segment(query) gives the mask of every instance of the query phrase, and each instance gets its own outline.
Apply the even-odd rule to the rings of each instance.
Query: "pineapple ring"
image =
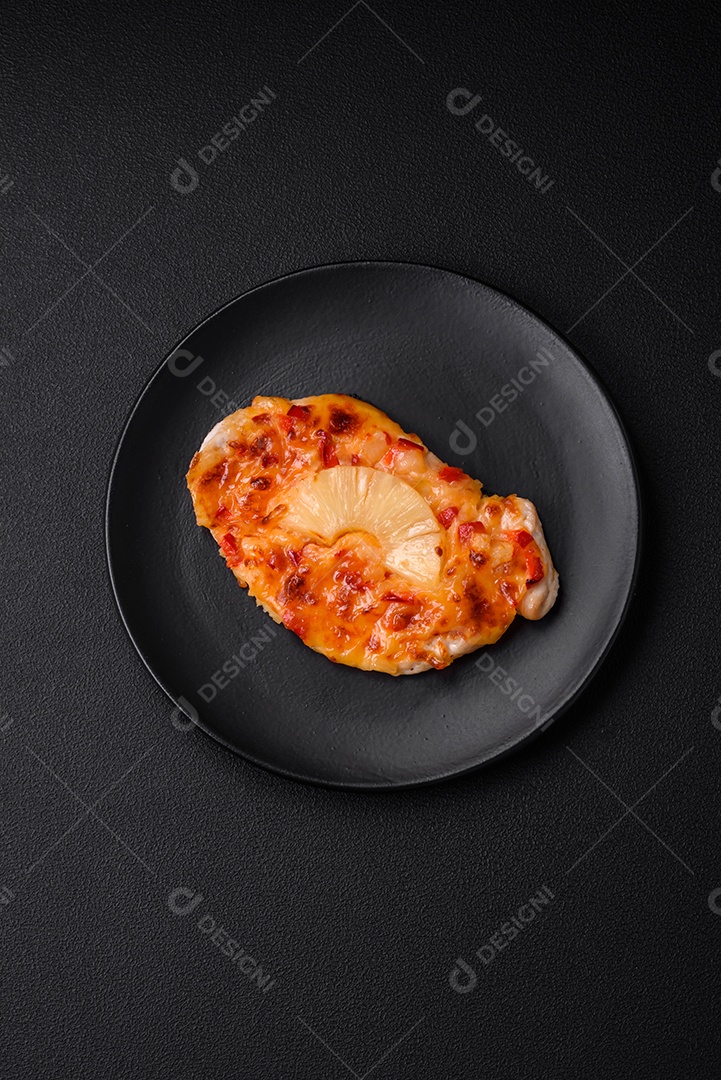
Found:
[[[289,508],[282,519],[283,526],[292,531],[317,537],[329,545],[348,532],[365,532],[376,538],[381,546],[383,564],[406,581],[421,588],[432,589],[438,582],[441,564],[440,550],[441,528],[427,502],[402,478],[364,466],[338,466],[317,473],[299,482],[289,493],[288,502]]]

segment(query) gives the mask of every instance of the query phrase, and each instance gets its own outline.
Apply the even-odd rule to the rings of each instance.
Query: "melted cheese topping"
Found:
[[[211,531],[236,579],[276,621],[282,622],[312,648],[336,662],[395,675],[445,667],[461,654],[497,641],[518,612],[527,618],[541,618],[556,600],[558,580],[534,505],[517,497],[483,496],[480,483],[434,456],[417,436],[408,434],[375,407],[342,395],[331,394],[296,400],[260,397],[214,426],[193,459],[187,477],[198,523]]]

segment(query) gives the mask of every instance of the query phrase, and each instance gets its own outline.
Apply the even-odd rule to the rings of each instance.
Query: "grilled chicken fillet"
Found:
[[[497,641],[517,615],[538,620],[554,605],[559,583],[534,505],[518,496],[483,496],[481,484],[458,468],[445,465],[418,439],[371,405],[343,395],[329,394],[290,401],[279,397],[255,397],[251,406],[230,415],[212,429],[191,462],[187,478],[198,524],[210,529],[232,574],[274,619],[296,633],[306,644],[335,662],[394,675],[444,668],[460,655]]]

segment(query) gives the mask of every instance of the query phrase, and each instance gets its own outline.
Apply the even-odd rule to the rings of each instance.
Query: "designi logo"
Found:
[[[186,159],[181,157],[178,161],[178,167],[171,173],[170,178],[171,185],[181,194],[187,194],[193,192],[197,187],[199,183],[199,176],[196,170],[190,165]]]
[[[711,712],[711,722],[716,730],[721,731],[721,697],[719,697],[715,706]]]
[[[207,912],[199,917],[196,926],[203,937],[208,937],[212,943],[250,982],[254,982],[263,993],[267,993],[275,984],[275,979],[265,972],[260,964],[230,933],[224,926],[218,923],[212,914]],[[173,914],[182,917],[195,913],[205,896],[188,887],[180,886],[171,890],[167,898],[167,905]]]
[[[476,129],[500,154],[511,162],[525,179],[544,194],[549,191],[555,181],[543,173],[542,168],[525,151],[489,114],[485,113],[474,123]],[[472,94],[467,88],[459,87],[450,91],[446,98],[446,107],[453,116],[465,116],[475,109],[482,100],[481,94]]]
[[[267,86],[263,86],[250,101],[239,110],[237,115],[233,116],[210,138],[209,142],[197,149],[197,157],[206,166],[210,166],[217,158],[219,154],[225,153],[254,120],[261,115],[278,95]],[[177,159],[177,166],[170,174],[170,184],[181,195],[189,194],[196,190],[200,182],[200,176],[196,168],[184,157]]]
[[[717,193],[721,193],[721,157],[717,163],[717,167],[712,173],[710,179],[711,186]]]

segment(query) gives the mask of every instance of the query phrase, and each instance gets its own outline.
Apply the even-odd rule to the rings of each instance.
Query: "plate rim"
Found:
[[[531,307],[488,282],[442,266],[404,260],[360,259],[317,264],[289,272],[259,283],[229,299],[198,322],[170,349],[148,377],[137,395],[116,439],[107,474],[104,507],[104,536],[105,558],[113,599],[128,637],[146,669],[175,707],[206,735],[242,759],[274,775],[309,785],[336,790],[378,793],[425,787],[468,776],[525,748],[568,711],[594,680],[614,645],[627,619],[637,585],[645,533],[645,513],[638,465],[627,428],[613,399],[599,375],[564,334],[558,331]],[[631,473],[636,512],[635,544],[632,569],[624,604],[611,635],[579,687],[555,708],[550,718],[523,736],[460,769],[450,768],[428,777],[391,780],[386,778],[376,782],[325,780],[271,764],[234,745],[203,722],[201,716],[191,704],[195,717],[176,698],[159,674],[154,670],[135,637],[123,610],[111,559],[110,513],[113,482],[125,439],[143,399],[171,356],[194,334],[227,308],[263,289],[289,279],[349,267],[376,269],[380,268],[424,270],[456,278],[473,286],[480,285],[530,316],[551,334],[562,342],[589,377],[607,404],[618,426]]]

